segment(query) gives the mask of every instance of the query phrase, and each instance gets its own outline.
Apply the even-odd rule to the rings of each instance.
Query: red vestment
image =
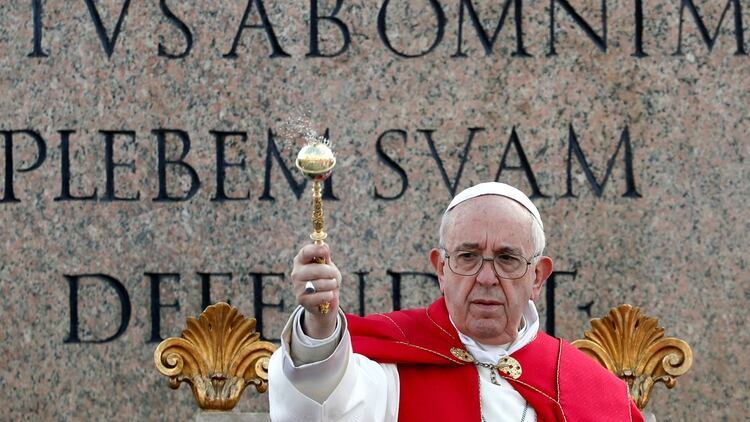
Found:
[[[465,350],[453,325],[449,319],[445,302],[442,297],[427,308],[399,311],[362,317],[347,315],[353,351],[381,363],[394,363],[398,365],[400,385],[399,420],[411,422],[424,421],[481,421],[481,414],[478,372],[474,364],[461,361],[450,352],[453,347]],[[628,395],[627,385],[596,362],[564,341],[539,332],[533,341],[511,355],[521,364],[522,373],[518,380],[500,373],[523,397],[536,412],[539,421],[643,421],[643,417]]]

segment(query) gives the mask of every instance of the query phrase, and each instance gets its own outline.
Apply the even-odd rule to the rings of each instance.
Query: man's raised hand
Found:
[[[297,301],[305,310],[302,327],[305,333],[310,337],[320,339],[329,337],[334,332],[339,306],[339,292],[341,281],[341,276],[340,272],[331,259],[330,249],[327,244],[319,245],[311,244],[303,247],[294,259],[294,264],[291,276],[294,290]],[[322,313],[319,306],[325,303],[330,303],[330,312]],[[315,258],[323,258],[324,263],[319,264],[315,262]]]

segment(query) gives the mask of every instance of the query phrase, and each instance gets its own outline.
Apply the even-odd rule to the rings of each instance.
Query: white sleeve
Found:
[[[361,355],[353,353],[345,317],[340,313],[336,331],[330,338],[322,340],[306,339],[300,327],[295,327],[299,322],[301,309],[297,308],[281,334],[282,345],[272,356],[269,368],[269,396],[271,420],[275,422],[324,421],[388,422],[397,420],[398,411],[399,383],[396,365],[377,363]],[[308,360],[314,356],[319,360]],[[312,345],[304,345],[312,340]]]

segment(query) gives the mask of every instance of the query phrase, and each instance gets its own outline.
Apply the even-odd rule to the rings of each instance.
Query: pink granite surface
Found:
[[[577,307],[591,303],[591,314],[599,317],[621,302],[631,303],[660,318],[670,334],[688,340],[695,354],[694,368],[671,393],[659,385],[650,406],[660,420],[745,420],[750,417],[747,309],[750,293],[748,266],[750,115],[750,57],[736,54],[734,8],[730,7],[710,53],[686,10],[681,55],[676,55],[680,16],[677,1],[655,0],[645,5],[643,47],[649,57],[634,58],[634,1],[607,1],[607,52],[600,51],[558,4],[556,56],[549,57],[549,3],[523,2],[524,42],[529,58],[511,57],[515,47],[511,8],[492,55],[487,57],[467,16],[464,24],[465,58],[456,58],[459,1],[441,1],[446,19],[444,40],[424,58],[403,59],[386,48],[376,30],[380,1],[347,0],[338,16],[349,26],[352,42],[347,52],[335,58],[308,58],[308,4],[279,1],[263,2],[280,44],[291,57],[270,59],[270,45],[262,29],[245,29],[234,60],[221,57],[230,50],[247,2],[169,2],[169,7],[192,30],[194,47],[185,59],[172,60],[157,56],[159,42],[174,53],[184,49],[185,39],[154,2],[131,2],[112,57],[105,55],[85,2],[44,1],[42,45],[49,57],[31,58],[34,28],[30,1],[0,5],[0,130],[34,129],[46,140],[47,158],[38,170],[13,174],[17,203],[0,203],[0,292],[0,394],[1,420],[174,420],[192,418],[196,410],[186,386],[174,393],[152,366],[150,273],[179,273],[181,279],[162,282],[162,304],[180,302],[180,308],[161,308],[162,337],[179,335],[185,318],[201,312],[200,272],[233,273],[232,281],[214,281],[213,299],[229,299],[247,315],[255,314],[253,272],[289,273],[292,259],[309,232],[307,195],[298,200],[274,160],[270,175],[272,201],[263,201],[268,129],[278,131],[285,120],[308,109],[319,130],[329,129],[339,160],[334,176],[334,191],[340,200],[326,202],[330,242],[345,279],[343,304],[358,311],[358,272],[368,272],[365,293],[368,313],[391,310],[391,272],[430,272],[427,253],[437,242],[438,217],[451,197],[422,130],[430,131],[451,183],[455,180],[469,128],[485,128],[475,134],[457,189],[495,178],[514,127],[544,197],[536,200],[545,221],[549,254],[560,271],[577,271],[576,277],[559,277],[556,293],[556,335],[577,339],[588,325],[588,315]],[[103,273],[122,281],[133,309],[126,333],[107,344],[68,344],[70,314],[67,275]],[[186,161],[195,168],[203,184],[190,201],[158,204],[156,128],[182,129],[190,134],[191,150]],[[116,138],[115,160],[135,163],[135,171],[116,169],[117,195],[141,197],[133,202],[57,201],[61,180],[60,130],[74,130],[71,140],[72,193],[104,195],[106,187],[103,130],[134,130],[136,143]],[[433,44],[435,20],[427,1],[392,2],[389,7],[389,31],[394,47],[417,53]],[[621,149],[600,198],[595,195],[574,157],[571,182],[577,198],[565,198],[570,126],[600,183],[625,126],[629,129],[638,198],[628,198]],[[120,308],[113,290],[91,281],[80,285],[80,338],[110,337],[119,325]],[[211,131],[242,131],[248,140],[228,140],[226,162],[245,160],[247,167],[227,169],[227,195],[249,196],[249,200],[216,202],[216,145]],[[263,311],[265,336],[276,338],[294,304],[284,279],[268,278],[262,291],[265,303],[284,301],[284,308]],[[408,188],[398,200],[377,200],[374,191],[389,197],[401,191],[401,178],[376,155],[377,136],[393,128],[407,132],[406,143],[396,135],[385,138],[382,148],[408,175]],[[403,277],[402,306],[429,304],[439,293],[429,280]],[[693,1],[713,36],[726,2]],[[16,135],[15,168],[29,167],[37,157],[30,138]],[[505,1],[474,1],[488,32],[496,25]],[[602,14],[597,2],[568,1],[600,35]],[[321,22],[321,49],[334,53],[342,40],[334,25]],[[111,35],[122,1],[95,1]],[[533,192],[523,171],[505,169],[499,179]],[[170,193],[186,193],[191,179],[170,167]],[[267,410],[266,398],[248,394],[240,404],[243,411]],[[282,158],[291,169],[294,148],[279,140]],[[746,44],[750,6],[741,1]],[[511,147],[506,166],[519,165],[518,153]],[[2,149],[0,178],[5,183],[6,155]],[[320,2],[321,13],[332,10],[334,1]],[[180,152],[173,142],[167,152],[171,158]],[[549,306],[544,299],[539,304],[543,319]],[[254,7],[249,23],[260,21]]]

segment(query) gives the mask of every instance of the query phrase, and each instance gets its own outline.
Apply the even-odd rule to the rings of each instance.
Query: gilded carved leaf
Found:
[[[621,305],[612,309],[605,318],[591,320],[592,330],[585,332],[584,339],[574,341],[573,345],[599,362],[610,371],[628,383],[630,393],[639,408],[644,409],[649,400],[652,387],[656,382],[662,382],[669,388],[676,386],[676,378],[688,372],[693,362],[692,350],[686,342],[676,338],[664,337],[664,329],[658,326],[658,319],[640,315],[640,309],[627,305]]]
[[[198,318],[187,318],[187,327],[182,333],[181,338],[169,338],[160,343],[154,353],[155,364],[159,372],[169,378],[170,388],[178,388],[181,382],[188,382],[200,407],[209,410],[231,410],[238,402],[246,386],[250,384],[254,385],[257,391],[263,393],[268,389],[268,366],[271,354],[277,349],[274,344],[260,340],[260,334],[255,331],[256,323],[255,319],[248,319],[239,313],[237,309],[225,303],[218,303],[207,308]]]

